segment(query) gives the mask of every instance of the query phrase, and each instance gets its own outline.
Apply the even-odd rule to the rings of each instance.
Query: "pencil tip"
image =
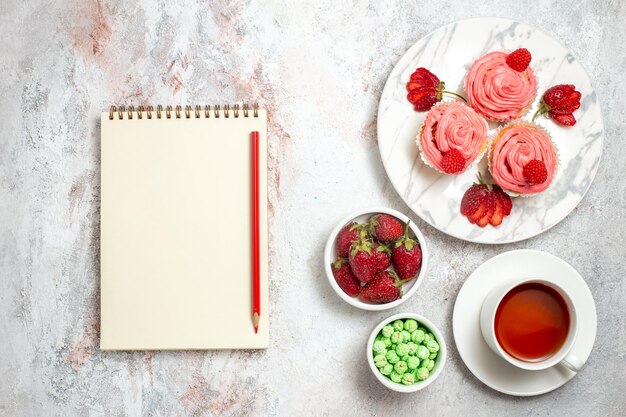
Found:
[[[260,319],[259,315],[256,311],[253,315],[253,323],[255,331],[255,333],[258,333],[258,327]]]

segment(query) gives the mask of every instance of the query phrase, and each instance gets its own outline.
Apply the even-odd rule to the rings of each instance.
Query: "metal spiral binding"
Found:
[[[184,118],[189,119],[193,117],[197,119],[202,118],[219,118],[223,116],[225,118],[238,118],[240,117],[247,118],[251,116],[256,118],[259,114],[259,108],[258,103],[254,103],[251,108],[246,102],[241,105],[237,104],[232,105],[226,104],[222,107],[219,105],[205,105],[203,111],[203,106],[199,105],[192,106],[188,105],[183,106],[177,105],[174,107],[170,105],[165,106],[157,105],[156,112],[151,104],[146,106],[140,105],[136,108],[132,105],[126,106],[122,105],[118,107],[114,105],[110,106],[109,115],[110,120],[118,119],[123,120],[143,119],[145,114],[146,119],[153,119],[153,113],[156,113],[156,118],[160,119],[164,118],[169,119],[174,118],[179,119]]]

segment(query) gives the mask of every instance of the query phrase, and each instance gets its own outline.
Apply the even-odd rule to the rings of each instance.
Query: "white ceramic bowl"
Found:
[[[373,304],[365,302],[356,297],[351,297],[342,290],[337,283],[332,273],[331,265],[337,259],[336,252],[336,238],[341,229],[347,224],[353,221],[364,223],[374,214],[385,213],[393,216],[400,220],[404,225],[410,220],[407,216],[395,210],[383,207],[374,207],[355,212],[347,216],[339,222],[330,234],[325,248],[324,259],[326,275],[331,286],[342,299],[353,306],[366,310],[377,311],[389,309],[397,306],[401,304],[411,297],[417,290],[424,279],[428,263],[428,253],[425,240],[422,234],[412,220],[409,225],[409,236],[419,242],[422,253],[422,261],[420,271],[417,277],[406,283],[402,286],[403,295],[400,299],[384,304]]]
[[[384,320],[374,328],[368,340],[366,352],[368,363],[372,372],[379,381],[388,388],[396,392],[407,393],[419,391],[434,382],[441,373],[445,364],[447,356],[447,348],[441,332],[431,321],[420,315],[412,313],[399,313]],[[435,360],[435,364],[428,378],[423,381],[419,381],[411,385],[404,385],[400,383],[395,383],[385,376],[376,368],[373,358],[373,344],[376,337],[384,326],[398,319],[413,319],[426,328],[433,334],[440,347],[439,354]]]

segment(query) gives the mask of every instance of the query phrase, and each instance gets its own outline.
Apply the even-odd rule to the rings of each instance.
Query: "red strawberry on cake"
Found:
[[[531,184],[541,184],[545,183],[548,177],[548,174],[546,166],[544,162],[537,159],[533,159],[524,165],[522,173],[525,179]]]
[[[530,52],[525,48],[519,48],[508,55],[505,60],[508,66],[518,72],[524,72],[528,67],[531,61],[532,57]]]

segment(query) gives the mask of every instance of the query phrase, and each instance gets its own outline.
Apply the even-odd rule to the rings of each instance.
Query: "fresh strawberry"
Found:
[[[489,192],[487,195],[485,200],[487,205],[487,210],[483,216],[475,223],[481,228],[486,226],[489,222],[492,216],[495,211],[495,197],[493,192]]]
[[[458,149],[452,148],[443,154],[441,165],[443,171],[449,174],[457,174],[463,171],[463,169],[465,166],[465,159],[462,153]]]
[[[434,104],[442,100],[443,94],[449,94],[457,97],[467,102],[465,98],[453,92],[445,91],[445,83],[439,80],[437,76],[425,68],[419,67],[411,74],[410,79],[406,86],[408,92],[407,99],[413,105],[415,110],[420,112],[429,110]]]
[[[478,173],[478,182],[473,184],[463,195],[461,202],[461,214],[467,217],[470,223],[483,227],[489,224],[493,226],[498,226],[502,224],[502,220],[511,213],[512,204],[511,199],[502,189],[496,185],[485,183],[481,175]]]
[[[552,119],[559,124],[565,126],[572,126],[576,124],[576,120],[573,114],[565,114],[563,115],[551,114]]]
[[[502,190],[502,188],[496,185],[495,187],[494,185],[494,192],[495,192],[500,195],[503,205],[503,215],[506,216],[510,215],[512,208],[512,202],[511,197]]]
[[[506,62],[509,67],[518,72],[522,72],[527,69],[531,61],[532,57],[530,52],[525,48],[520,48],[510,53],[506,58]]]
[[[408,94],[407,99],[414,105],[414,110],[420,112],[427,111],[436,103],[441,100],[440,94],[434,88],[426,87],[422,87],[411,90]]]
[[[488,196],[490,192],[485,193],[479,206],[475,213],[469,216],[468,215],[468,219],[473,225],[477,223],[489,212],[490,208]]]
[[[427,69],[422,67],[418,68],[411,74],[409,83],[407,85],[407,90],[409,91],[415,88],[424,87],[430,87],[435,88],[439,86],[440,82],[439,78],[434,74]]]
[[[482,202],[485,197],[487,192],[489,192],[488,188],[486,184],[479,183],[475,183],[465,192],[461,201],[461,206],[460,210],[461,214],[468,217],[474,215],[480,207]]]
[[[370,218],[368,224],[371,235],[380,242],[390,242],[399,239],[403,234],[403,224],[396,218],[387,214],[376,214]]]
[[[402,291],[401,287],[403,283],[393,271],[379,271],[376,275],[369,283],[362,287],[360,294],[360,298],[364,301],[371,303],[379,304],[388,303],[396,300],[402,296]]]
[[[504,199],[501,194],[495,191],[495,188],[492,192],[495,202],[495,209],[492,215],[489,220],[489,223],[493,226],[498,226],[502,223],[504,216]]]
[[[335,279],[340,288],[347,294],[352,297],[355,297],[359,295],[361,287],[360,281],[356,278],[351,269],[346,258],[339,258],[331,265],[332,272]]]
[[[392,262],[395,270],[399,277],[404,280],[408,280],[416,277],[421,267],[422,255],[421,248],[417,242],[409,237],[408,233],[410,220],[406,225],[403,238],[397,241],[392,251]]]
[[[352,222],[342,228],[338,234],[336,240],[336,248],[337,256],[345,258],[349,257],[348,256],[349,250],[352,243],[362,237],[365,237],[366,232],[363,226],[355,222]]]
[[[551,116],[558,115],[564,115],[571,114],[580,107],[581,93],[576,90],[574,85],[555,85],[544,92],[543,101],[548,108]]]
[[[390,263],[389,255],[386,252],[388,248],[366,239],[360,239],[353,243],[350,249],[348,258],[350,266],[354,274],[360,281],[365,283],[371,281],[376,273],[388,267]]]
[[[524,178],[532,184],[542,184],[546,181],[548,177],[548,173],[544,162],[540,160],[533,159],[524,166],[522,171]]]
[[[391,253],[389,249],[385,244],[380,244],[374,241],[372,247],[375,252],[375,260],[376,258],[375,266],[378,271],[383,270],[387,268],[391,265]]]
[[[544,93],[538,109],[533,116],[532,121],[538,116],[545,113],[549,113],[549,115],[556,123],[566,126],[572,126],[576,124],[576,120],[572,113],[580,107],[581,93],[575,89],[575,85],[563,84],[551,87]]]
[[[480,227],[484,227],[488,224],[495,226],[499,226],[502,222],[504,217],[510,214],[512,206],[511,199],[499,186],[485,183],[480,173],[478,176],[478,183],[473,184],[465,193],[461,202],[461,214],[466,216],[471,224],[476,224]]]

